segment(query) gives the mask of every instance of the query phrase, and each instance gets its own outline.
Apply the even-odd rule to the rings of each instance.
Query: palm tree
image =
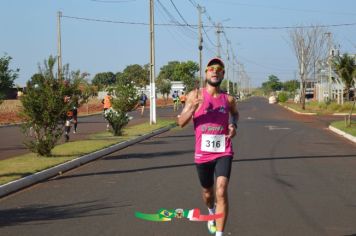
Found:
[[[336,57],[333,63],[334,69],[335,71],[342,80],[344,83],[347,94],[346,97],[349,101],[350,89],[354,85],[355,85],[354,77],[356,76],[356,69],[355,58],[346,53],[339,57]]]

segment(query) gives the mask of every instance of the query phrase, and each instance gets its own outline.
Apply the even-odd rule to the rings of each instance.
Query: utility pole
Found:
[[[203,85],[202,67],[202,51],[203,47],[202,42],[203,44],[202,31],[202,23],[201,16],[204,11],[205,13],[205,9],[199,5],[196,7],[198,8],[199,16],[199,47],[198,45],[199,53],[199,74],[200,86],[202,89]]]
[[[235,81],[233,83],[233,92],[236,96],[237,92],[237,80],[235,74],[235,63],[236,57],[232,49],[233,62],[232,65],[233,70],[232,68],[233,73],[233,77],[232,77],[233,79],[231,80]],[[235,87],[234,85],[235,83]]]
[[[331,56],[332,44],[332,33],[330,32],[326,32],[328,33],[324,33],[327,35],[328,39],[328,46],[329,50],[328,61],[329,72],[328,87],[328,97],[329,101],[332,100],[332,95],[331,82],[332,84],[331,76],[332,78],[331,73],[331,60],[332,54]]]
[[[222,32],[222,27],[221,23],[218,23],[216,27],[217,28],[216,32],[217,36],[217,55],[215,55],[219,58],[221,58],[221,49],[222,45],[221,47],[220,35],[223,31]]]
[[[155,54],[154,27],[154,0],[150,0],[150,125],[155,124],[156,124],[156,102],[155,83]]]
[[[229,63],[230,59],[229,54],[228,45],[229,41],[227,39],[227,58],[226,69],[226,73],[227,89],[227,93],[230,94],[230,87],[229,72],[228,74],[229,68]]]
[[[62,80],[62,60],[61,43],[61,21],[62,13],[63,12],[59,11],[57,13],[57,51],[58,69],[58,79]]]

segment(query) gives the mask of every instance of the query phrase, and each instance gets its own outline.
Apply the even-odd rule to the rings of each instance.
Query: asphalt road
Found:
[[[328,131],[322,123],[314,118],[298,116],[277,105],[269,105],[265,99],[253,98],[239,104],[240,118],[238,135],[234,140],[236,154],[233,164],[229,189],[230,213],[225,235],[334,235],[356,235],[356,145]],[[66,173],[61,176],[4,198],[0,200],[0,235],[158,235],[209,235],[205,223],[188,221],[184,219],[175,219],[171,222],[149,222],[134,218],[135,211],[154,213],[161,208],[182,208],[187,209],[200,208],[203,214],[207,212],[201,200],[200,189],[192,157],[194,142],[194,138],[191,125],[183,129],[178,128],[112,154],[104,158]]]

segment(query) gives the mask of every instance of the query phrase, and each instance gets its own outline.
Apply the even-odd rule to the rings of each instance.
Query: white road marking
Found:
[[[271,125],[267,125],[269,126],[264,126],[270,130],[288,130],[291,128],[285,127],[279,127]]]

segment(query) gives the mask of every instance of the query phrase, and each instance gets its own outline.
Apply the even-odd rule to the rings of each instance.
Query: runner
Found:
[[[173,107],[174,111],[177,111],[178,110],[179,102],[179,98],[178,91],[174,91],[174,93],[172,95],[173,103]]]
[[[227,191],[230,175],[233,156],[232,139],[236,133],[238,117],[237,105],[235,99],[226,93],[220,90],[220,85],[224,77],[224,64],[222,60],[218,58],[214,58],[209,61],[206,70],[206,87],[201,89],[197,89],[190,92],[187,96],[186,106],[178,117],[178,124],[183,128],[193,118],[195,134],[195,161],[199,179],[202,187],[202,195],[204,203],[207,205],[209,214],[223,214],[223,217],[215,221],[209,221],[208,226],[209,232],[218,236],[224,235],[223,234],[228,214],[228,195]],[[216,177],[215,192],[214,189],[214,172]],[[229,119],[229,112],[230,114],[230,122]]]
[[[103,109],[104,115],[105,117],[105,112],[112,107],[112,97],[110,92],[109,91],[102,101],[103,105]],[[110,124],[109,126],[109,122],[108,124],[107,122],[106,129],[109,130]]]
[[[65,129],[65,142],[68,142],[70,137],[69,135],[71,127],[71,124],[73,120],[72,121],[73,117],[73,112],[74,111],[70,110],[66,113]]]
[[[179,97],[179,99],[182,105],[182,108],[184,108],[186,99],[186,96],[183,90],[181,94]]]
[[[78,118],[78,111],[77,106],[74,106],[72,110],[73,114],[73,118],[72,121],[74,124],[74,128],[73,133],[75,134],[77,132]]]
[[[141,106],[141,116],[143,116],[145,107],[146,105],[147,97],[146,95],[142,90],[139,101],[139,105]]]

